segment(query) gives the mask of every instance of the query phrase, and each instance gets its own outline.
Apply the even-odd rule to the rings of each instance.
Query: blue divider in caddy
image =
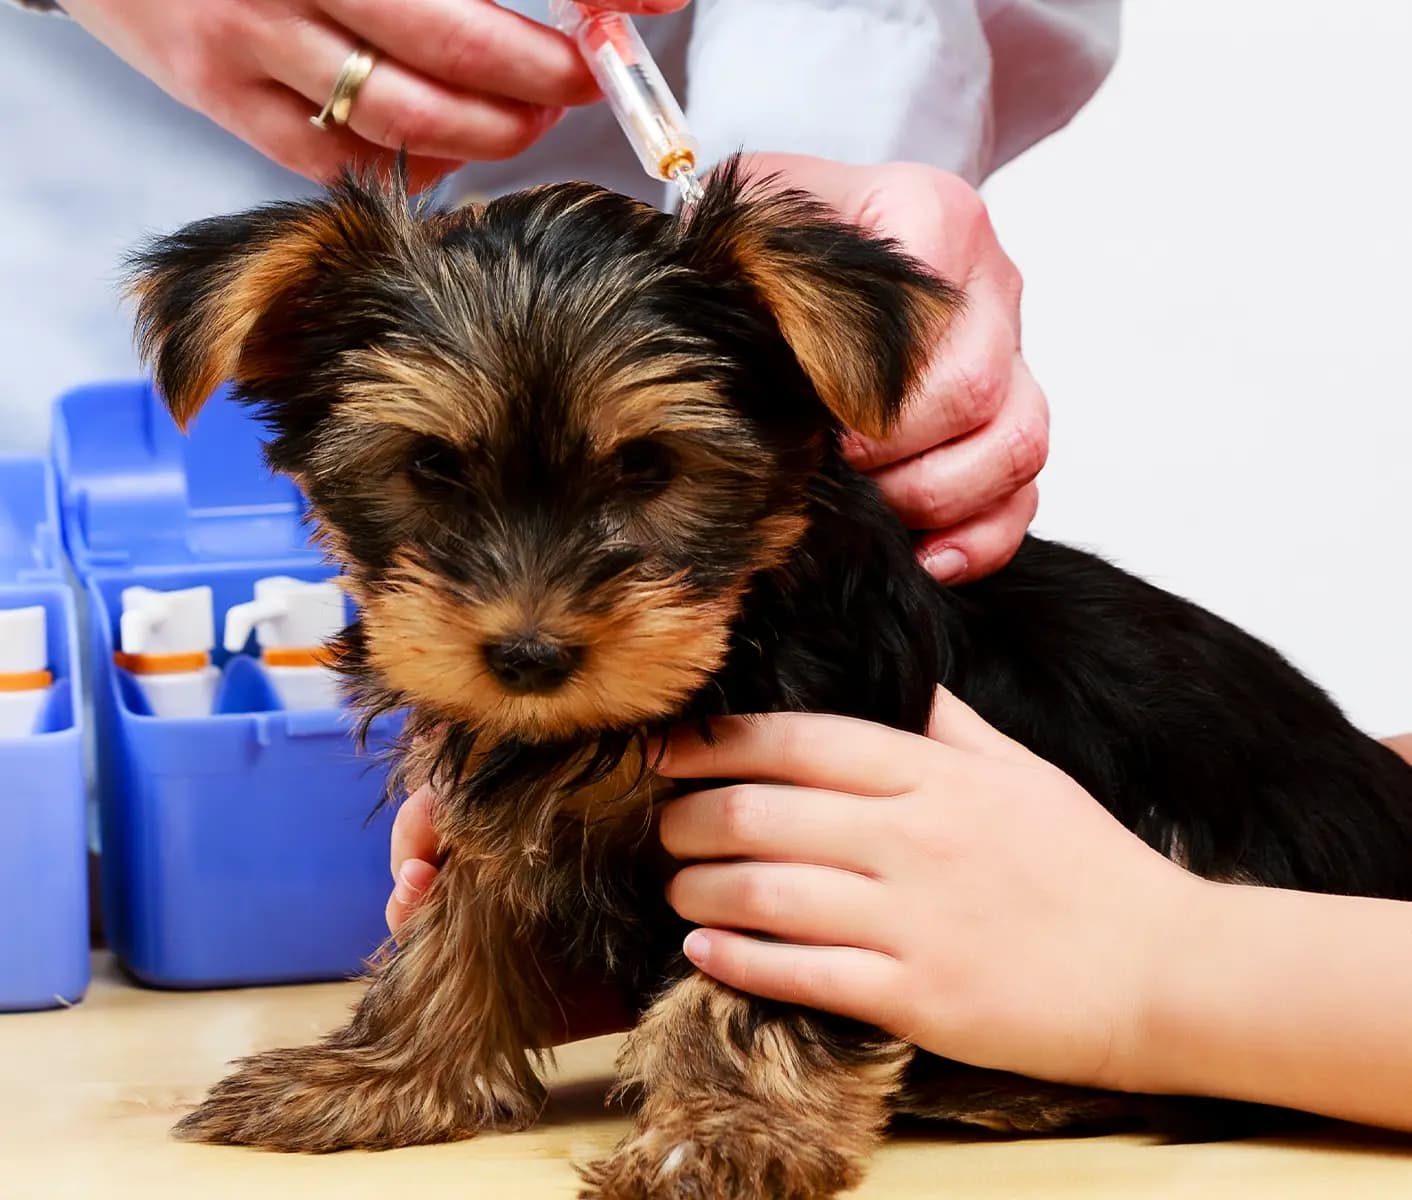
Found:
[[[64,579],[53,479],[44,460],[0,457],[0,609],[42,606],[46,611],[49,668],[54,679],[34,735],[0,740],[0,912],[7,914],[0,924],[0,1011],[32,1010],[72,1004],[82,998],[89,982],[89,937],[85,795],[82,753],[81,706],[75,703],[78,661],[74,597]]]
[[[261,428],[248,414],[223,397],[214,398],[183,437],[149,386],[139,382],[84,387],[59,398],[55,415],[55,458],[65,542],[86,592],[98,745],[104,922],[107,938],[125,967],[155,987],[197,988],[340,978],[356,973],[384,936],[383,910],[390,884],[387,864],[390,812],[368,821],[385,783],[376,758],[357,753],[346,711],[286,712],[251,658],[214,659],[225,671],[214,714],[200,719],[154,719],[133,677],[113,664],[123,588],[138,584],[164,590],[206,585],[214,589],[218,636],[228,607],[249,599],[256,579],[278,573],[314,581],[332,572],[308,541],[304,499],[291,481],[271,475],[261,457]],[[396,720],[383,720],[375,730],[371,751],[396,732]]]

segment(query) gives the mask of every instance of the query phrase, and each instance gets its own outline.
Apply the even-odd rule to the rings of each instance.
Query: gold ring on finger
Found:
[[[311,123],[321,129],[327,129],[329,121],[338,126],[346,126],[357,94],[369,76],[376,60],[373,51],[359,45],[345,59],[336,77],[328,99],[323,108],[317,115],[310,118]]]

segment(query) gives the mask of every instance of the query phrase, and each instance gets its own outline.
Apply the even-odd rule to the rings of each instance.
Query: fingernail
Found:
[[[647,760],[653,770],[665,776],[672,776],[674,752],[679,749],[688,751],[694,747],[700,747],[703,740],[699,729],[689,725],[681,725],[673,729],[662,738],[650,740],[648,744],[649,753]]]
[[[968,563],[966,555],[960,550],[954,547],[947,547],[937,551],[929,552],[924,555],[922,562],[925,570],[935,579],[943,583],[949,582],[963,575],[967,571]]]
[[[839,439],[839,449],[846,461],[852,462],[864,457],[868,450],[869,444],[862,436],[852,432],[847,432]]]
[[[684,939],[683,950],[687,958],[696,965],[704,968],[708,961],[710,949],[710,938],[702,930],[694,930]]]
[[[422,894],[423,888],[417,885],[414,878],[415,874],[412,860],[408,860],[400,869],[397,882],[394,889],[394,896],[400,903],[409,904]]]

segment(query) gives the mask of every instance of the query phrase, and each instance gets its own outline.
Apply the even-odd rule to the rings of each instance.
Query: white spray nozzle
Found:
[[[212,588],[204,587],[165,592],[142,587],[123,589],[121,600],[123,610],[120,622],[121,649],[127,654],[164,655],[209,653],[215,642],[214,606]]]
[[[41,606],[0,611],[0,675],[26,675],[47,670],[47,627],[46,610]]]
[[[331,581],[311,583],[280,575],[256,581],[253,600],[230,608],[226,616],[224,643],[228,652],[235,653],[243,649],[253,630],[262,648],[314,649],[322,646],[343,630],[347,622],[343,590]]]

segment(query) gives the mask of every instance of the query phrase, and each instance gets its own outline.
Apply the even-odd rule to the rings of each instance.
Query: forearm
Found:
[[[1122,1085],[1132,1090],[1212,1096],[1289,1107],[1367,1124],[1412,1130],[1412,903],[1320,895],[1243,886],[1203,884],[1173,943],[1163,949],[1152,1001]]]

